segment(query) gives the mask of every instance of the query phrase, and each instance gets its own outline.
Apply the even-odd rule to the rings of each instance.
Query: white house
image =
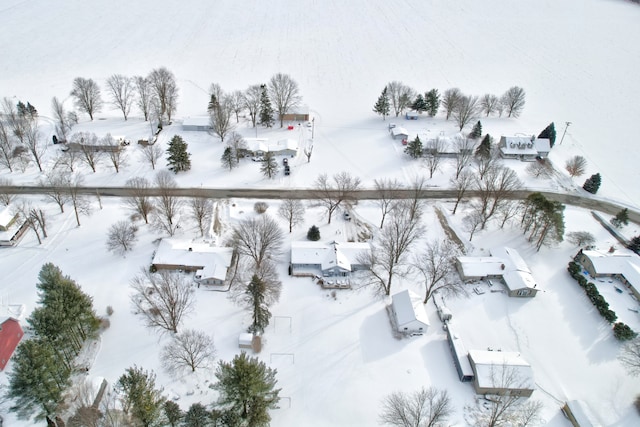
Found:
[[[15,246],[22,238],[26,233],[29,228],[27,222],[21,218],[19,214],[13,211],[13,206],[11,205],[0,208],[0,246]]]
[[[208,131],[212,129],[210,116],[197,116],[195,117],[188,117],[183,120],[182,129],[184,131]]]
[[[295,157],[298,152],[298,141],[293,139],[285,139],[273,142],[265,138],[244,138],[247,150],[255,156],[262,156],[269,152],[277,156],[286,156]]]
[[[580,263],[588,272],[593,277],[612,277],[621,281],[636,298],[640,300],[640,257],[634,254],[626,253],[608,253],[595,250],[581,250],[576,257],[576,261]]]
[[[231,264],[233,252],[233,248],[212,246],[206,243],[198,243],[185,240],[173,239],[166,238],[161,240],[153,258],[152,265],[159,270],[181,270],[187,272],[195,272],[194,278],[199,284],[212,285],[221,285],[225,282],[228,270]]]
[[[515,352],[484,350],[469,350],[469,360],[474,373],[473,385],[477,394],[485,394],[502,395],[507,394],[528,397],[532,394],[535,388],[535,383],[533,375],[533,371],[529,363],[521,357],[520,353]]]
[[[482,279],[498,279],[507,287],[509,297],[533,297],[538,293],[537,284],[532,274],[525,261],[515,249],[507,247],[498,247],[490,250],[491,257],[457,257],[455,263],[462,280],[467,281]]]
[[[534,160],[538,156],[538,152],[535,146],[535,138],[531,137],[513,137],[501,136],[499,143],[499,147],[500,153],[503,158],[514,159],[519,159],[524,161],[529,160]]]
[[[422,299],[420,296],[408,290],[404,290],[392,296],[392,303],[391,307],[394,318],[394,323],[397,331],[404,334],[411,335],[421,335],[425,333],[430,325],[428,319]]]
[[[319,274],[328,277],[338,276],[339,277],[345,277],[350,276],[353,271],[369,269],[368,265],[362,264],[361,258],[366,257],[367,253],[370,253],[371,249],[369,243],[347,242],[339,242],[333,241],[329,243],[306,241],[291,242],[291,264],[290,266],[291,274],[295,276],[305,276]]]

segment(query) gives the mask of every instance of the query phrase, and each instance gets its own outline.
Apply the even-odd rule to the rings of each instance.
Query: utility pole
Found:
[[[561,145],[563,141],[566,134],[568,127],[573,123],[568,121],[564,123],[566,124],[565,129],[562,136],[560,143]]]

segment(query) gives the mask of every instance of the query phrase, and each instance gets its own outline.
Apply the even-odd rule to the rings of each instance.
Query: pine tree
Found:
[[[404,151],[407,154],[412,158],[416,159],[421,157],[423,153],[423,146],[419,136],[416,136],[416,138],[410,141]]]
[[[592,194],[596,194],[601,184],[601,177],[599,173],[596,173],[586,180],[583,186],[583,189],[588,192]]]
[[[469,133],[469,138],[478,140],[482,135],[482,126],[481,121],[478,121],[474,126],[470,134]]]
[[[640,236],[634,236],[630,241],[627,247],[631,250],[637,254],[640,254]]]
[[[626,208],[623,209],[617,213],[615,217],[611,219],[611,223],[616,227],[619,228],[623,225],[628,225],[629,221],[628,209]]]
[[[27,105],[27,111],[30,117],[30,118],[34,119],[37,118],[38,114],[37,110],[33,105],[28,102]]]
[[[210,100],[208,104],[207,110],[210,115],[219,107],[219,102],[215,94],[211,94],[210,96]]]
[[[626,324],[621,322],[615,323],[613,328],[614,336],[620,341],[626,341],[634,339],[638,334],[634,331]]]
[[[264,126],[268,128],[272,127],[274,123],[274,111],[272,107],[271,102],[269,98],[267,90],[267,86],[263,84],[261,87],[262,91],[260,99],[260,104],[259,123]]]
[[[26,106],[22,101],[18,101],[16,105],[17,112],[20,117],[25,117],[28,115],[28,111]]]
[[[390,100],[389,98],[386,85],[374,106],[373,111],[383,117],[383,121],[389,115],[390,109]]]
[[[423,113],[422,112],[427,110],[427,104],[422,94],[418,94],[411,106],[411,108],[419,113]]]
[[[258,277],[255,273],[247,287],[245,293],[245,301],[252,312],[252,324],[247,328],[247,332],[259,335],[263,333],[265,329],[269,324],[270,318],[272,316],[265,302],[266,286],[265,282]]]
[[[247,356],[246,352],[236,355],[231,362],[220,361],[215,374],[218,381],[212,387],[219,392],[218,405],[223,411],[233,413],[244,422],[236,425],[259,426],[268,426],[271,419],[268,410],[277,408],[280,390],[275,388],[277,382],[276,378],[277,370],[267,367],[265,363],[256,358]]]
[[[261,170],[262,174],[270,179],[274,177],[277,173],[279,169],[278,164],[272,152],[267,152],[264,157],[264,159],[261,163]]]
[[[425,96],[426,110],[428,112],[429,116],[433,117],[437,114],[440,104],[440,96],[438,90],[434,88],[427,92]]]
[[[316,241],[320,240],[321,236],[320,237],[320,232],[317,226],[313,225],[309,228],[307,235],[308,240],[315,241]]]
[[[178,427],[184,415],[181,410],[178,404],[170,400],[166,400],[163,405],[163,409],[166,421],[170,427]]]
[[[486,134],[479,145],[476,150],[475,155],[479,157],[487,158],[491,156],[492,146],[492,137],[488,134]]]
[[[554,122],[552,122],[539,134],[538,138],[544,138],[549,139],[551,148],[555,145],[556,135],[555,125]]]
[[[206,427],[211,426],[211,415],[204,405],[200,403],[194,403],[188,409],[184,416],[183,427]]]
[[[175,135],[170,141],[166,151],[168,155],[167,159],[168,163],[169,169],[175,173],[182,171],[186,171],[190,170],[191,166],[190,158],[191,154],[187,152],[188,144],[179,135]]]
[[[145,427],[155,425],[161,418],[165,400],[162,394],[163,389],[157,389],[155,383],[155,374],[151,371],[147,371],[134,365],[134,368],[127,368],[126,372],[117,381],[116,385],[123,397],[122,399],[124,411],[130,415]]]
[[[238,164],[237,157],[234,153],[232,147],[228,146],[226,146],[224,151],[221,157],[221,162],[223,166],[223,167],[228,168],[231,170]]]

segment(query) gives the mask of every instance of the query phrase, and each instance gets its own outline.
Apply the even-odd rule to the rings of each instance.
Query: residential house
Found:
[[[422,299],[420,296],[408,290],[405,290],[392,295],[392,302],[391,306],[393,315],[393,320],[396,330],[400,333],[407,335],[421,335],[425,333],[430,325]]]
[[[476,393],[482,395],[516,395],[524,397],[530,397],[535,388],[535,382],[533,376],[533,371],[529,363],[521,357],[520,353],[514,352],[483,350],[469,350],[469,361],[474,374],[473,383]]]
[[[363,259],[367,259],[367,255],[371,250],[369,243],[347,242],[339,242],[333,241],[329,243],[306,241],[291,242],[291,259],[290,270],[292,275],[297,276],[311,276],[319,274],[326,277],[348,277],[355,271],[368,269],[369,265],[363,264]]]
[[[534,143],[535,139],[534,137],[513,137],[501,136],[499,143],[500,156],[507,159],[518,159],[524,161],[533,161],[539,155]]]
[[[262,138],[245,138],[246,150],[254,156],[263,156],[269,152],[276,156],[280,156],[295,157],[298,152],[298,141],[291,139],[284,139],[276,142],[272,142],[268,139]]]
[[[182,127],[182,131],[204,131],[206,132],[212,130],[211,122],[211,118],[208,116],[197,116],[195,117],[188,117],[183,120]]]
[[[8,205],[0,208],[0,246],[15,246],[25,235],[29,228],[27,221],[21,218],[19,214],[15,212],[12,205]]]
[[[4,370],[8,362],[24,335],[23,331],[18,320],[10,316],[0,323],[0,371]]]
[[[282,115],[282,121],[286,121],[305,122],[310,120],[310,115],[308,106],[303,105],[293,108],[289,109],[286,113]]]
[[[575,256],[576,262],[581,264],[592,277],[611,277],[620,280],[637,299],[640,300],[640,257],[634,254],[628,253],[607,253],[594,250],[582,250]]]
[[[158,270],[172,270],[188,272],[194,272],[195,281],[200,284],[209,285],[220,285],[224,284],[233,258],[233,249],[228,247],[222,247],[212,246],[206,243],[199,243],[176,239],[166,238],[162,239],[153,257],[152,265]]]
[[[490,250],[491,257],[457,257],[455,263],[457,269],[463,281],[472,281],[482,279],[488,280],[493,279],[500,282],[505,286],[510,297],[535,297],[538,291],[536,282],[532,274],[525,261],[515,249],[506,247],[499,247]]]

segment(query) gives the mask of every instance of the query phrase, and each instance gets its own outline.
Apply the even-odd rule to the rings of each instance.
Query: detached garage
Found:
[[[408,290],[405,290],[392,296],[392,305],[391,307],[396,330],[401,334],[410,335],[421,335],[425,333],[429,327],[429,323],[422,299],[420,296]]]

